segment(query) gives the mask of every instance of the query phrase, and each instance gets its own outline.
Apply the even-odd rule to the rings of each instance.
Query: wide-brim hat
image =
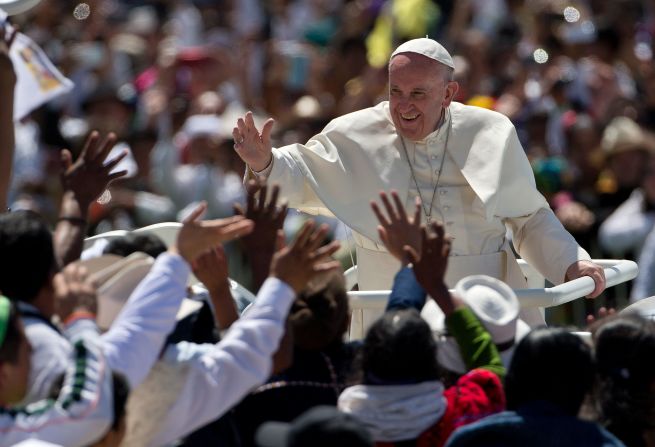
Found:
[[[655,137],[640,127],[635,121],[628,117],[621,116],[613,119],[605,129],[602,136],[601,145],[605,156],[609,157],[619,153],[637,150],[641,150],[647,152],[655,152]]]
[[[530,332],[530,326],[519,318],[520,305],[515,293],[508,285],[501,281],[485,275],[474,275],[463,278],[455,285],[455,292],[473,312],[491,336],[498,349],[502,361],[505,366],[509,366],[515,347],[522,338]],[[456,373],[467,373],[467,368],[461,356],[458,344],[453,336],[447,333],[443,314],[433,301],[429,300],[421,313],[432,329],[437,345],[437,358],[441,366]]]
[[[88,278],[97,289],[97,299],[98,305],[97,322],[99,327],[104,330],[109,328],[137,286],[146,276],[154,263],[154,259],[145,253],[136,252],[124,258],[113,254],[108,254],[82,261],[78,261],[78,265],[82,266],[88,271]]]
[[[0,10],[4,11],[8,15],[15,15],[20,14],[29,10],[35,7],[42,0],[0,0]],[[1,19],[1,12],[0,17]]]

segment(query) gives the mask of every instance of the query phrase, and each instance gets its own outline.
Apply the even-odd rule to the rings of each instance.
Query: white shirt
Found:
[[[183,299],[186,295],[186,281],[190,271],[188,264],[178,255],[164,253],[158,257],[149,273],[134,291],[108,331],[101,336],[101,346],[110,369],[123,374],[132,388],[137,386],[146,376],[158,357],[168,334],[173,330],[176,322],[176,314]],[[33,318],[24,318],[26,336],[34,348],[29,383],[29,393],[23,403],[30,403],[48,396],[54,382],[64,373],[72,348],[69,342],[59,333],[41,320]],[[164,286],[160,282],[162,276],[169,277],[169,282]]]
[[[198,345],[193,343],[181,342],[167,348],[160,363],[153,368],[153,372],[161,373],[159,378],[150,375],[141,387],[134,390],[128,404],[128,431],[125,442],[130,445],[162,446],[190,433],[221,416],[244,397],[251,390],[265,382],[271,373],[273,355],[285,330],[285,322],[296,293],[287,284],[275,278],[268,278],[262,286],[253,305],[244,316],[233,324],[219,343]],[[164,382],[172,391],[160,388]],[[162,277],[161,282],[165,286],[167,279]]]

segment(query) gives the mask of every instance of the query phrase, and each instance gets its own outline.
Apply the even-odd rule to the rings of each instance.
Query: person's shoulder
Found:
[[[457,102],[452,102],[449,108],[452,116],[453,125],[463,128],[497,126],[513,128],[513,125],[510,119],[501,113],[481,107],[467,105]]]
[[[374,106],[348,113],[335,118],[326,126],[326,130],[356,131],[360,131],[373,128],[379,129],[389,127],[392,123],[388,106],[388,101],[383,101]]]

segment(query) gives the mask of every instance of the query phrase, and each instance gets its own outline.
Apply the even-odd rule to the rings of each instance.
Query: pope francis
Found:
[[[596,284],[592,297],[601,293],[605,286],[604,273],[557,220],[543,196],[537,191],[532,171],[511,121],[500,113],[452,102],[459,86],[452,78],[455,63],[446,49],[434,40],[422,38],[405,42],[392,53],[389,64],[389,100],[372,107],[336,118],[308,142],[272,149],[270,139],[273,120],[269,119],[259,133],[250,112],[238,121],[233,131],[235,149],[249,167],[249,174],[280,184],[282,195],[288,199],[289,205],[310,213],[333,214],[355,231],[360,290],[389,289],[400,263],[386,252],[377,235],[378,222],[368,203],[382,191],[396,190],[410,213],[419,197],[425,220],[440,220],[453,239],[446,283],[451,287],[462,277],[472,274],[485,274],[501,279],[515,288],[525,288],[526,284],[506,236],[509,227],[516,252],[555,285],[584,275],[592,276]],[[543,323],[541,315],[535,312],[522,317],[532,325]]]

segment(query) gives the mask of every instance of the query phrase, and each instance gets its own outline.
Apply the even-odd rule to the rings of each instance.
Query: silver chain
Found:
[[[434,206],[434,202],[436,197],[440,179],[443,169],[450,132],[448,128],[446,131],[446,139],[439,169],[437,173],[437,179],[435,183],[429,208],[426,208],[416,176],[414,170],[413,166],[409,158],[408,152],[403,136],[400,137],[403,149],[406,156],[412,177],[417,190],[426,219],[427,223],[430,224],[432,219],[432,211]],[[441,131],[441,127],[446,126],[445,114],[447,110],[445,108],[444,117],[444,121],[437,134]],[[439,209],[439,212],[443,220],[443,215]],[[451,125],[449,121],[447,125]]]

